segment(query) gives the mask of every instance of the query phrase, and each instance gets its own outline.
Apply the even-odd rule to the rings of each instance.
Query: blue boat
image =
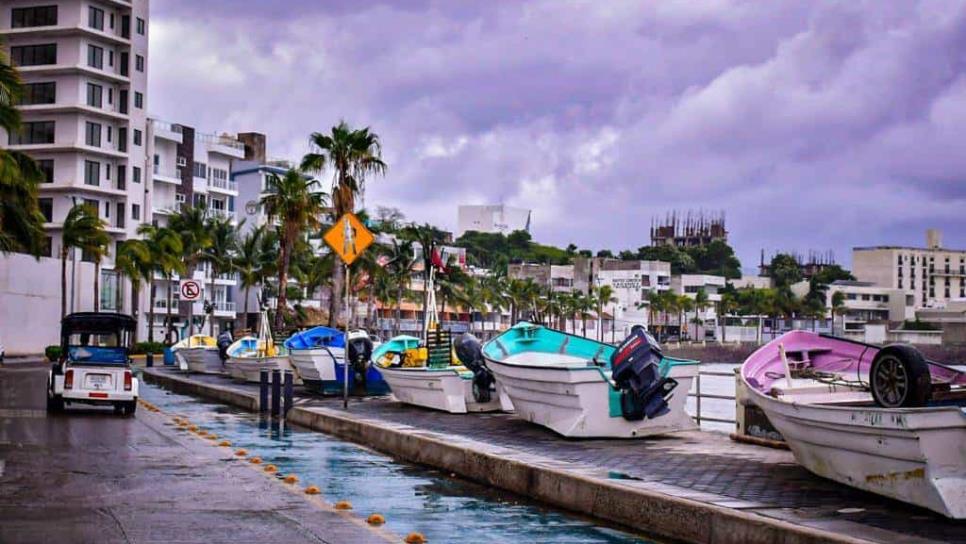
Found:
[[[324,394],[341,394],[344,389],[346,339],[344,331],[324,326],[319,326],[297,333],[285,341],[284,345],[288,349],[290,362],[303,382],[306,388]],[[388,393],[388,386],[377,371],[371,365],[372,341],[365,331],[358,330],[349,332],[349,357],[351,362],[349,372],[349,390],[354,390],[359,386],[364,386],[366,394],[378,395]]]
[[[638,437],[697,428],[685,411],[686,397],[698,370],[698,362],[664,357],[655,341],[638,326],[620,346],[615,346],[522,321],[483,345],[483,356],[500,389],[508,396],[518,417],[547,427],[566,437]]]

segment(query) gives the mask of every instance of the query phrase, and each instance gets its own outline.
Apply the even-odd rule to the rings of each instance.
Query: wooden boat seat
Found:
[[[781,397],[786,399],[803,395],[818,395],[825,396],[846,393],[856,392],[856,388],[845,384],[835,384],[827,383],[811,379],[793,379],[790,388],[787,384],[785,379],[776,380],[773,385],[770,392],[772,396]],[[859,392],[868,397],[869,393],[861,389]]]

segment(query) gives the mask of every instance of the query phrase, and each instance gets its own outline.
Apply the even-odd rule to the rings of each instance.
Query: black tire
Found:
[[[644,404],[638,397],[631,392],[623,389],[620,396],[621,412],[625,420],[632,421],[639,421],[644,419]]]
[[[931,379],[928,364],[922,354],[913,347],[905,345],[890,345],[879,351],[873,360],[869,376],[869,382],[873,397],[877,405],[884,408],[924,407],[931,398]]]
[[[48,393],[47,400],[47,411],[50,413],[56,413],[63,412],[65,407],[63,397],[54,395]]]
[[[114,406],[115,413],[119,414],[126,417],[132,416],[135,414],[137,406],[137,401],[135,400],[133,401],[127,401],[116,403]]]

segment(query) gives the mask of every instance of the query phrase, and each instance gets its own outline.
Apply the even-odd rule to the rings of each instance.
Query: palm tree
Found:
[[[276,328],[281,328],[284,321],[284,315],[287,311],[287,286],[289,267],[292,250],[296,240],[305,231],[310,229],[315,230],[320,227],[320,217],[324,211],[327,195],[317,189],[319,181],[308,177],[298,170],[290,169],[284,175],[270,174],[267,180],[266,194],[261,197],[269,221],[278,221],[279,246],[278,267],[278,290],[275,323]]]
[[[843,316],[841,330],[840,334],[844,334],[844,316],[847,312],[846,304],[846,297],[843,291],[836,291],[832,294],[831,301],[833,320],[833,333],[834,331],[834,326],[835,316]]]
[[[119,275],[118,282],[119,288],[117,293],[121,292],[120,286],[124,275],[131,280],[131,315],[138,315],[139,305],[140,284],[142,279],[146,279],[150,284],[152,272],[151,253],[148,246],[143,240],[135,239],[129,239],[119,244],[115,261],[115,269]],[[134,343],[136,343],[138,329],[136,326],[133,336]]]
[[[180,213],[170,218],[168,227],[178,235],[181,239],[186,274],[188,278],[193,278],[195,270],[204,257],[204,253],[212,244],[211,234],[208,229],[207,212],[205,206],[182,206]],[[188,302],[188,314],[189,336],[194,334],[194,302]]]
[[[364,196],[366,177],[375,174],[384,174],[387,169],[386,163],[382,161],[380,138],[367,127],[362,129],[352,129],[344,120],[336,126],[332,127],[329,134],[315,132],[310,137],[311,151],[302,158],[301,170],[321,174],[328,166],[334,170],[331,194],[334,214],[336,218],[355,210],[355,201],[357,196]],[[330,326],[336,325],[340,307],[340,297],[333,295],[330,299]],[[333,293],[340,293],[344,286],[344,272],[340,267],[336,267],[333,282]]]
[[[483,283],[483,301],[487,306],[490,313],[495,313],[497,317],[494,323],[494,330],[496,330],[497,322],[502,322],[502,312],[506,307],[507,296],[506,298],[505,278],[497,275],[491,275],[486,277]]]
[[[215,280],[218,275],[228,273],[234,270],[233,260],[236,255],[238,247],[238,229],[241,225],[235,226],[232,219],[225,217],[220,218],[216,216],[207,219],[208,230],[210,234],[211,244],[203,250],[202,258],[211,268],[210,304],[214,313],[215,295]],[[209,322],[209,335],[214,337],[214,320],[213,312]]]
[[[597,306],[598,321],[602,325],[602,315],[604,304],[617,303],[617,299],[614,296],[614,289],[609,285],[604,285],[596,288],[595,292],[594,300]],[[599,326],[599,341],[603,343],[603,327]],[[615,318],[612,315],[612,320]]]
[[[77,204],[72,207],[65,219],[62,230],[62,244],[60,252],[61,264],[61,313],[62,317],[66,316],[67,300],[67,257],[72,249],[77,248],[91,252],[99,252],[110,243],[110,238],[104,229],[104,224],[97,214],[97,210],[86,204]],[[97,286],[99,274],[95,274],[95,309],[98,302],[98,294]]]
[[[44,218],[39,209],[36,186],[43,180],[43,175],[33,160],[24,153],[0,149],[0,253],[24,251],[38,256],[44,241],[43,228]],[[19,73],[9,62],[5,53],[0,49],[0,127],[10,135],[17,133],[21,127],[20,111],[17,107],[23,88]]]
[[[386,265],[386,269],[396,289],[395,329],[393,334],[399,334],[401,317],[401,306],[403,299],[403,292],[411,282],[414,268],[417,263],[414,251],[413,242],[408,240],[398,241],[394,239],[392,243],[392,247],[388,249],[388,261]]]
[[[181,238],[171,229],[162,227],[156,227],[150,224],[142,224],[137,231],[142,236],[149,253],[150,268],[146,271],[145,280],[149,286],[149,315],[148,342],[154,342],[154,330],[155,302],[157,291],[154,282],[154,274],[158,272],[165,280],[167,297],[166,304],[166,322],[170,327],[171,321],[172,291],[172,277],[174,273],[184,273],[185,268],[181,257],[183,253],[183,246]]]
[[[728,315],[732,313],[738,309],[738,302],[735,296],[732,292],[726,292],[722,294],[721,300],[718,305],[718,315],[720,316],[722,331],[722,336],[721,340],[723,344],[727,341],[726,336],[727,325],[726,320]]]
[[[684,335],[687,331],[687,322],[684,315],[695,309],[694,308],[694,300],[686,295],[677,295],[674,306],[678,313],[679,333],[679,341],[683,340]]]
[[[704,310],[709,306],[709,298],[707,293],[704,288],[699,288],[693,300],[693,310],[695,314],[692,322],[695,326],[694,340],[697,340],[698,334],[698,326],[704,322],[699,316],[699,313]]]
[[[239,243],[237,256],[234,261],[234,265],[239,274],[240,287],[244,290],[243,319],[242,328],[247,329],[248,325],[249,302],[251,289],[263,283],[273,267],[278,253],[274,251],[274,239],[273,232],[266,230],[266,225],[261,225],[247,233]]]
[[[582,336],[586,337],[586,322],[587,312],[593,310],[595,306],[590,293],[584,293],[578,290],[574,290],[572,295],[574,299],[574,310],[580,315],[582,327]]]

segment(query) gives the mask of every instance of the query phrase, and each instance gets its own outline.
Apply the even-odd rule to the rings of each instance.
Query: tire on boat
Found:
[[[907,345],[890,345],[879,351],[873,360],[869,376],[870,389],[877,406],[888,408],[921,407],[927,405],[931,395],[931,379],[928,364],[922,354],[916,349]]]

